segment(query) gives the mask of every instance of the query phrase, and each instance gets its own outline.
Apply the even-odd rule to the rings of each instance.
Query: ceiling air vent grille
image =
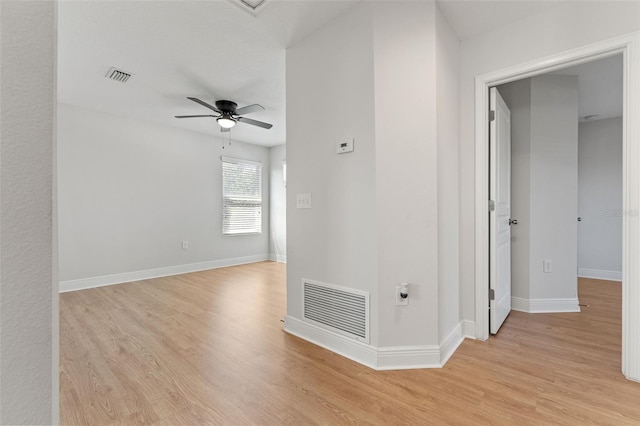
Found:
[[[263,12],[270,5],[274,3],[273,1],[261,0],[227,0],[239,8],[253,16],[258,16],[258,14]]]
[[[255,11],[267,1],[265,0],[240,0],[240,4],[241,3],[245,6],[250,8],[254,11]]]
[[[127,72],[116,68],[112,67],[108,72],[105,77],[112,80],[124,83],[128,81],[133,75],[133,74]]]

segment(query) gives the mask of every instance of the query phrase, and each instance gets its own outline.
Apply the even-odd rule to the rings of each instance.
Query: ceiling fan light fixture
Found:
[[[235,126],[236,122],[237,121],[232,118],[227,116],[223,116],[216,119],[218,123],[222,128],[229,129]]]

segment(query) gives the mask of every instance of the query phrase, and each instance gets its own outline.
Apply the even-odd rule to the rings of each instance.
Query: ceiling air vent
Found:
[[[133,74],[127,72],[116,68],[112,67],[105,76],[107,78],[116,81],[124,83],[128,81],[133,75]]]
[[[239,8],[248,13],[254,16],[258,16],[258,14],[263,12],[266,8],[274,2],[265,0],[227,0]]]
[[[255,11],[267,1],[265,0],[239,0],[241,4],[252,9],[254,11]]]

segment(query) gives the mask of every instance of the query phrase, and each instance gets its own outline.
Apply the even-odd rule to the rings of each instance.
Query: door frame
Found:
[[[614,38],[480,75],[475,77],[475,323],[476,339],[487,340],[489,336],[489,231],[488,227],[489,213],[488,205],[489,195],[489,163],[488,148],[489,144],[488,127],[489,114],[488,95],[490,87],[542,74],[563,68],[619,54],[623,55],[623,210],[622,346],[622,372],[630,380],[640,381],[640,269],[638,260],[640,256],[640,166],[640,124],[637,119],[640,115],[640,31],[631,34]]]

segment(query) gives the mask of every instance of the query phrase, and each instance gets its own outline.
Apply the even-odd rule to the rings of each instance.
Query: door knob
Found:
[[[509,219],[509,225],[516,225],[518,224],[518,220],[513,219]]]

